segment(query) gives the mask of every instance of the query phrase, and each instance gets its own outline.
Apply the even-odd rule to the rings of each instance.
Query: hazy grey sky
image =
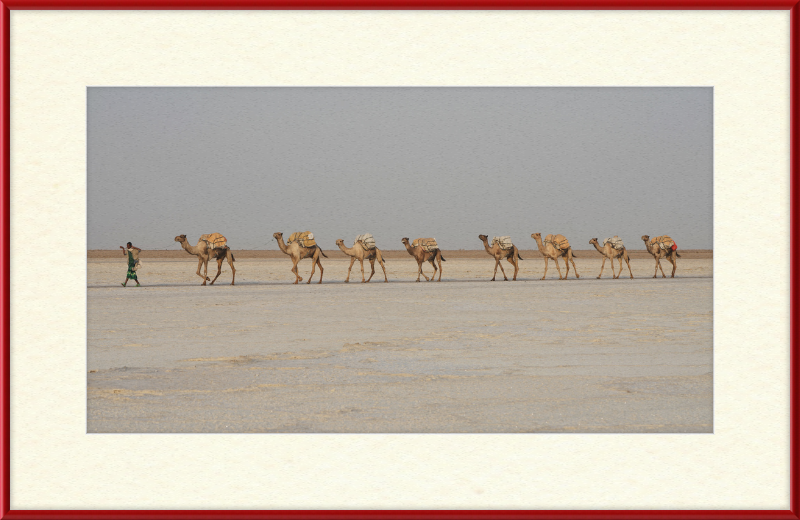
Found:
[[[338,237],[350,245],[357,234],[372,233],[381,249],[402,249],[400,239],[433,236],[443,249],[480,249],[478,234],[509,235],[523,249],[536,248],[530,233],[562,233],[576,249],[589,249],[588,239],[619,235],[631,249],[642,249],[641,235],[670,235],[682,249],[712,248],[712,88],[410,87],[383,88],[279,87],[249,88],[93,88],[88,89],[88,248],[111,249],[130,241],[144,249],[179,249],[173,238],[185,233],[193,244],[202,233],[221,232],[233,249],[277,249],[272,233],[312,230],[323,249],[334,249]]]

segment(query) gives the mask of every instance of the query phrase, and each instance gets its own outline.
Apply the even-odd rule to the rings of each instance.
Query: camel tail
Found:
[[[327,255],[325,255],[324,251],[320,248],[318,247],[319,250],[323,257],[328,258]]]
[[[442,256],[439,258],[441,258],[441,262],[442,260],[443,262],[447,260]]]
[[[681,256],[679,253],[678,254],[676,250],[676,256],[680,258]]]
[[[520,256],[518,252],[517,257],[520,260],[524,260],[524,258]]]

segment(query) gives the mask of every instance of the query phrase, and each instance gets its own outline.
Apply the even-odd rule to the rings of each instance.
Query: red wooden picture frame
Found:
[[[798,399],[800,395],[800,372],[798,344],[798,281],[800,277],[800,246],[797,239],[800,220],[800,160],[797,155],[800,136],[800,0],[428,0],[0,0],[0,88],[2,96],[0,138],[2,149],[2,181],[0,185],[2,249],[0,256],[0,316],[2,320],[2,355],[0,359],[0,453],[2,459],[0,471],[0,518],[11,520],[22,518],[53,519],[169,519],[264,518],[389,519],[412,518],[417,520],[454,518],[464,520],[482,518],[520,519],[527,518],[589,519],[600,520],[620,518],[633,519],[800,519],[800,458],[798,450]],[[791,203],[790,318],[791,322],[790,369],[790,510],[531,510],[527,511],[469,510],[375,510],[248,511],[190,510],[10,510],[10,169],[10,9],[29,10],[233,10],[238,9],[291,10],[483,10],[527,9],[532,10],[790,10],[790,56],[791,166],[790,193]]]

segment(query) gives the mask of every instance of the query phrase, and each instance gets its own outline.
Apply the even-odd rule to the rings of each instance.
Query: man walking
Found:
[[[131,279],[136,282],[136,287],[140,287],[136,272],[140,265],[139,258],[140,248],[133,246],[131,242],[127,242],[127,249],[120,245],[123,255],[127,255],[128,269],[125,281],[121,285],[126,288],[127,281]]]

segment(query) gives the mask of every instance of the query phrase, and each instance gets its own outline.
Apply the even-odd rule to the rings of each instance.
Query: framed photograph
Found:
[[[186,6],[35,4],[21,2],[3,6],[4,174],[3,514],[27,514],[149,517],[339,515],[496,516],[669,516],[797,517],[796,343],[794,337],[797,259],[792,221],[797,173],[797,5],[527,5],[521,6],[307,5]]]

